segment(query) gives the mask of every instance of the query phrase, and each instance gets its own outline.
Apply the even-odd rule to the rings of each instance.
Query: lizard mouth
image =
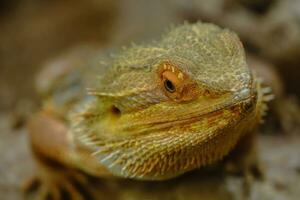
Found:
[[[239,117],[242,119],[249,112],[254,109],[256,102],[256,96],[255,92],[246,91],[240,92],[236,92],[237,95],[229,95],[221,99],[216,99],[215,102],[211,102],[206,106],[202,106],[203,102],[202,100],[197,101],[190,103],[183,104],[179,106],[174,106],[174,108],[170,109],[171,111],[167,113],[160,113],[153,117],[147,117],[147,115],[138,119],[140,120],[134,120],[129,124],[127,123],[128,127],[123,127],[125,131],[132,131],[138,134],[148,133],[165,130],[169,129],[175,126],[186,127],[205,119],[209,121],[213,119],[216,120],[221,117],[224,112],[228,112],[232,113],[233,117]],[[161,116],[164,115],[165,117]]]
[[[172,125],[177,122],[177,123],[181,124],[183,123],[196,121],[213,116],[220,115],[225,110],[229,110],[233,112],[237,112],[239,107],[244,114],[246,113],[244,112],[249,112],[250,109],[254,107],[253,100],[252,102],[253,97],[251,96],[247,98],[239,101],[233,102],[229,102],[231,103],[226,102],[216,105],[213,108],[205,110],[200,109],[188,114],[187,116],[182,116],[182,119],[163,121],[165,122],[161,122],[162,124],[166,124],[170,123]],[[161,124],[160,123],[156,123],[159,124]],[[156,124],[151,124],[154,125]]]
[[[173,120],[173,121],[184,122],[196,119],[196,120],[200,120],[206,117],[213,116],[225,110],[231,111],[234,112],[239,112],[242,114],[240,115],[245,115],[250,112],[254,109],[257,102],[257,92],[254,86],[250,89],[251,88],[244,88],[225,98],[223,100],[205,108],[195,109],[194,111],[190,112],[185,115],[181,116],[181,118],[177,120]],[[170,121],[166,121],[162,123],[167,123]],[[201,105],[201,101],[199,104]]]

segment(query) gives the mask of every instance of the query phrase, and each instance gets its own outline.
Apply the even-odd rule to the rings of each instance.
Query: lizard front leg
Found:
[[[70,147],[67,137],[67,130],[63,123],[49,116],[45,113],[39,113],[29,122],[29,137],[31,142],[32,152],[37,164],[37,175],[31,183],[36,183],[38,192],[38,199],[63,199],[67,196],[71,199],[92,199],[88,189],[88,180],[86,175],[79,170],[73,167],[72,162],[74,162],[72,159]],[[29,194],[32,188],[29,184],[24,194]]]

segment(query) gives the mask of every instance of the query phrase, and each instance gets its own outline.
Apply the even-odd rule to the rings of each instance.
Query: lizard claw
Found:
[[[28,198],[33,195],[33,199],[37,199],[42,200],[46,199],[55,200],[88,200],[93,199],[92,195],[88,189],[88,182],[84,175],[77,172],[70,174],[69,173],[63,174],[48,174],[47,178],[44,176],[39,177],[35,177],[31,179],[25,183],[22,189],[25,195],[25,198]]]

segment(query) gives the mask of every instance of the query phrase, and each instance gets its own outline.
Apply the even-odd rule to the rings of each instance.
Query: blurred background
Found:
[[[33,173],[35,169],[28,148],[25,124],[27,118],[38,109],[40,99],[36,93],[34,84],[36,75],[43,67],[47,63],[58,57],[63,60],[65,54],[83,46],[94,47],[100,51],[112,48],[116,48],[136,42],[149,41],[157,38],[170,27],[185,22],[196,22],[200,20],[206,22],[211,22],[235,31],[240,37],[246,49],[249,65],[265,77],[265,82],[273,88],[276,98],[271,104],[271,110],[267,121],[262,129],[259,144],[259,153],[268,169],[266,182],[257,182],[252,189],[251,199],[297,199],[300,195],[300,147],[299,119],[300,71],[300,0],[164,0],[50,0],[0,0],[0,199],[21,199],[20,187]],[[173,183],[169,183],[167,188],[161,183],[154,186],[153,190],[130,182],[128,188],[124,189],[115,182],[112,191],[119,191],[114,199],[140,199],[144,197],[151,199],[198,199],[199,195],[206,199],[239,199],[240,179],[230,178],[219,178],[213,172],[210,177],[200,174],[198,180],[191,176]]]

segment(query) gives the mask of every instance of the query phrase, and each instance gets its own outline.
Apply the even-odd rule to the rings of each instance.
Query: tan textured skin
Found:
[[[103,59],[97,57],[90,60],[92,64],[78,67],[80,72],[80,86],[84,89],[78,89],[78,94],[81,98],[72,101],[72,94],[60,102],[54,96],[65,94],[67,89],[72,86],[74,82],[66,84],[63,89],[56,89],[58,83],[65,83],[65,79],[51,80],[40,89],[45,94],[47,100],[41,112],[33,119],[29,126],[31,131],[32,145],[39,158],[44,156],[60,163],[83,171],[94,176],[116,176],[144,180],[162,180],[172,178],[191,170],[219,161],[230,152],[243,137],[253,133],[260,121],[266,107],[264,101],[268,99],[267,91],[261,88],[259,80],[252,74],[247,65],[242,45],[235,33],[208,23],[197,23],[187,24],[172,28],[158,41],[147,44],[137,45],[124,49],[113,56]],[[49,125],[50,121],[63,127],[63,142],[53,142],[57,136],[52,135],[54,125]],[[60,153],[52,152],[55,148],[60,149]],[[65,109],[59,108],[67,105],[68,113]],[[38,139],[42,136],[46,135],[44,139]],[[53,144],[63,144],[55,147]],[[48,147],[45,143],[52,144]],[[74,72],[77,68],[69,71]]]

